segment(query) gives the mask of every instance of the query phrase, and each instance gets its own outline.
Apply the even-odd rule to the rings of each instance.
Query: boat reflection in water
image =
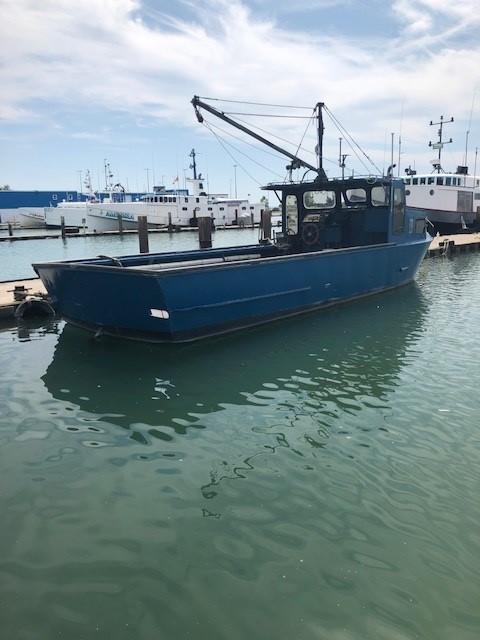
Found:
[[[241,333],[182,346],[123,342],[108,339],[85,341],[79,329],[65,324],[57,343],[53,359],[42,379],[47,389],[55,398],[68,401],[107,422],[127,429],[134,440],[147,443],[156,437],[166,441],[187,433],[188,429],[204,427],[207,414],[235,406],[251,407],[263,401],[276,406],[285,403],[310,413],[321,421],[321,414],[335,418],[335,408],[350,412],[360,411],[372,398],[384,402],[397,383],[399,372],[408,359],[408,353],[422,328],[425,303],[417,286],[413,284],[401,290],[328,311],[322,314],[287,320]]]

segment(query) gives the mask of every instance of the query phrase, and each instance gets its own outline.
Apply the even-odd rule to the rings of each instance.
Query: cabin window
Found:
[[[347,189],[345,193],[346,198],[348,202],[347,203],[351,205],[366,203],[367,199],[366,189],[361,188],[357,188],[355,189]]]
[[[409,189],[406,189],[405,193],[407,197],[408,195],[409,197],[410,193],[411,193]]]
[[[316,191],[310,191],[304,192],[303,197],[303,203],[305,208],[310,209],[327,209],[334,208],[336,203],[336,195],[334,191],[320,190]]]
[[[411,181],[409,177],[408,179],[404,179],[404,181],[406,185],[410,185],[411,183]]]
[[[480,200],[480,193],[475,193],[474,197],[476,201],[477,200]]]
[[[420,179],[420,185],[425,185],[426,183],[426,179],[427,178],[423,177],[421,178]]]
[[[254,206],[250,206],[250,210],[254,210]]]
[[[425,232],[425,220],[424,218],[420,218],[415,220],[415,233],[418,234],[424,234]]]
[[[395,234],[399,233],[403,233],[404,229],[405,215],[405,201],[404,190],[400,188],[395,188],[394,190],[393,217],[393,231]]]
[[[430,196],[433,196],[434,194],[434,190],[432,189],[431,188],[429,192]]]
[[[224,207],[220,207],[220,209],[219,207],[220,211],[224,211]]]
[[[434,184],[435,182],[435,178],[433,177],[428,177],[428,185]]]
[[[173,197],[172,200],[175,204],[176,201],[176,197]]]
[[[188,197],[185,197],[184,201],[185,199],[185,203],[188,203]]]
[[[286,227],[287,235],[298,235],[298,206],[297,197],[294,195],[287,195],[285,201]]]
[[[182,207],[183,212],[184,211],[188,211],[188,208],[186,207]]]
[[[203,191],[204,186],[203,188],[203,184],[201,181],[199,184],[199,189],[202,189]]]
[[[242,210],[246,210],[246,207],[242,207]]]
[[[208,207],[208,211],[212,211],[212,207]]]
[[[412,180],[412,184],[414,185],[418,185],[418,178],[413,178]]]
[[[154,201],[157,202],[158,202],[158,198],[159,197],[155,196]]]
[[[197,197],[196,200],[197,203],[201,202],[200,201],[199,197]]]
[[[442,186],[444,182],[443,177],[437,177],[436,182],[436,184]]]
[[[373,206],[386,206],[389,201],[388,193],[389,195],[389,187],[385,186],[377,186],[372,188],[371,193],[371,200]]]
[[[447,186],[451,186],[452,179],[450,177],[446,177],[445,180],[445,185]]]

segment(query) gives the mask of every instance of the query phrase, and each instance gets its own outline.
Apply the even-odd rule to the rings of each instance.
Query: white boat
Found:
[[[474,176],[468,173],[466,144],[464,165],[458,166],[455,173],[446,173],[441,166],[441,155],[444,145],[452,142],[452,137],[447,141],[443,139],[443,126],[454,121],[453,117],[446,121],[442,115],[438,122],[430,122],[430,127],[439,125],[437,141],[428,145],[438,151],[438,158],[432,160],[433,172],[419,174],[410,168],[406,170],[407,175],[404,179],[406,187],[406,203],[408,208],[424,215],[439,233],[450,233],[480,226],[480,177],[476,175],[476,159],[475,164]]]
[[[469,175],[463,172],[467,167],[458,167],[457,173],[448,173],[438,172],[427,174],[410,174],[404,180],[406,187],[406,202],[408,207],[424,214],[439,232],[447,233],[466,229],[480,224],[480,177]]]
[[[155,228],[173,226],[178,227],[195,226],[197,217],[212,217],[216,226],[225,226],[239,224],[243,220],[259,222],[263,205],[259,204],[252,204],[246,199],[229,199],[224,196],[208,195],[201,174],[197,175],[194,163],[194,177],[187,179],[190,190],[166,190],[162,187],[157,188],[154,192],[144,195],[138,202],[116,202],[88,203],[87,208],[87,225],[89,229],[98,232],[119,230],[119,215],[122,220],[123,229],[138,229],[138,216],[147,216],[148,227]]]
[[[10,209],[6,208],[1,210],[1,224],[11,224],[15,227],[26,228],[44,228],[45,224],[44,207],[19,207]]]
[[[83,228],[88,227],[88,206],[98,203],[106,206],[114,203],[133,202],[140,195],[127,192],[120,183],[115,184],[110,184],[106,183],[105,191],[98,193],[94,192],[92,187],[90,173],[87,169],[84,184],[87,190],[81,195],[87,200],[73,201],[68,201],[64,200],[55,206],[46,207],[44,211],[45,223],[48,228],[61,228],[63,219],[65,226]],[[108,177],[112,176],[109,169],[109,165],[105,164],[106,168],[108,167]]]
[[[87,201],[81,201],[79,202],[63,202],[55,207],[46,207],[44,210],[46,228],[60,228],[62,224],[62,217],[67,227],[86,227],[87,223]]]

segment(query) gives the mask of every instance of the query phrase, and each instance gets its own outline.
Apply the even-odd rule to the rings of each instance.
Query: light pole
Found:
[[[149,168],[145,168],[147,183],[147,192],[150,192],[149,183]]]
[[[235,164],[233,165],[234,171],[234,181],[235,195],[235,199],[237,199],[237,164]]]
[[[79,177],[80,189],[80,194],[82,194],[83,190],[83,182],[82,177],[83,173],[82,170],[78,170]]]

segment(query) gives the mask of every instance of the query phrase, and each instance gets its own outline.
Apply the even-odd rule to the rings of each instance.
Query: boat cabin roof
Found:
[[[404,185],[402,178],[394,179],[383,177],[369,176],[367,177],[350,177],[342,179],[340,178],[326,179],[318,179],[310,181],[275,183],[270,183],[261,188],[265,190],[284,191],[293,194],[298,192],[301,193],[312,190],[338,190],[365,188],[376,186],[386,186],[390,187],[392,184],[397,187]]]

